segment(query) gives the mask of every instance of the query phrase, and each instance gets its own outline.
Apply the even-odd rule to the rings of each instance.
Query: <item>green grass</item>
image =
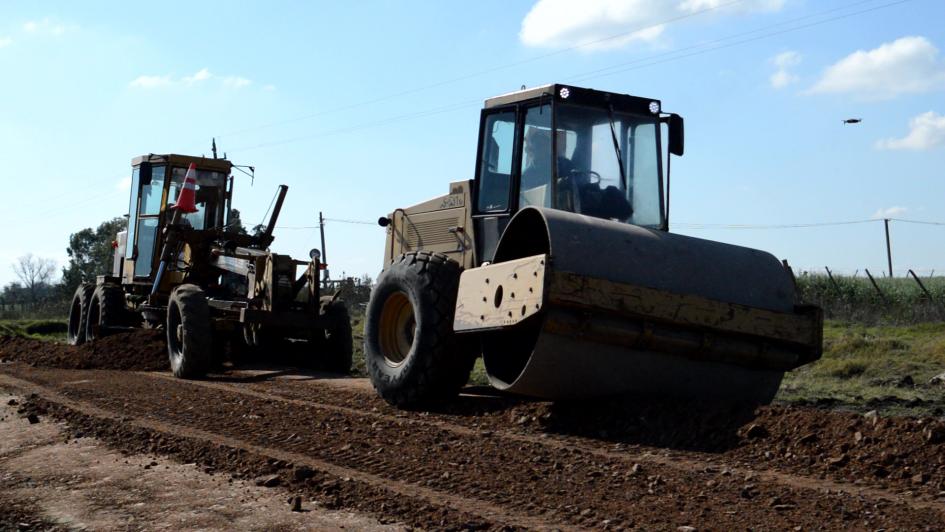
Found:
[[[25,319],[21,320],[0,320],[0,335],[31,337],[39,339],[60,341],[65,340],[67,329],[67,320],[61,319]]]
[[[357,376],[367,376],[366,368],[364,360],[363,344],[364,340],[364,315],[359,313],[353,313],[351,317],[353,344],[353,356],[352,375]]]
[[[928,413],[945,407],[945,384],[929,385],[931,377],[945,372],[945,323],[929,323],[901,326],[869,326],[828,322],[824,331],[824,355],[818,362],[800,368],[786,375],[778,396],[780,402],[835,401],[838,406],[869,411],[878,405],[883,409],[899,410],[903,413]],[[907,404],[921,399],[921,404]]]

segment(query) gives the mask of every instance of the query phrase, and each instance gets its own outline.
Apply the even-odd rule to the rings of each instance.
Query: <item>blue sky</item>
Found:
[[[251,224],[262,218],[279,183],[291,186],[273,249],[303,257],[317,242],[317,211],[332,219],[366,220],[447,192],[447,182],[472,177],[479,109],[484,98],[526,86],[560,82],[662,99],[664,108],[686,117],[687,154],[673,162],[672,221],[677,232],[765,249],[799,267],[881,271],[886,266],[882,222],[794,229],[732,229],[716,225],[775,225],[893,218],[945,222],[945,4],[939,0],[762,0],[570,1],[513,2],[166,2],[146,8],[127,2],[4,2],[0,11],[0,187],[4,233],[0,250],[0,284],[15,279],[10,264],[27,251],[65,263],[68,233],[126,213],[131,157],[149,152],[208,153],[211,136],[234,162],[257,167],[255,184],[238,174],[235,204]],[[377,226],[331,222],[326,226],[332,274],[375,275],[380,271],[384,233]],[[945,226],[892,222],[894,265],[899,274],[908,268],[945,272]],[[842,125],[850,117],[864,118],[859,125]]]

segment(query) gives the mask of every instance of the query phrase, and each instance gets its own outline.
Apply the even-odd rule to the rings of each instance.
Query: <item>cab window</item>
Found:
[[[140,184],[140,167],[134,167],[132,173],[131,196],[128,214],[129,214],[126,243],[125,256],[130,259],[134,256],[134,246],[137,222],[138,218],[138,191]]]
[[[481,160],[479,162],[479,180],[477,208],[479,212],[501,212],[508,209],[510,185],[513,165],[513,155],[516,125],[515,112],[513,110],[492,114],[487,117],[483,131]]]
[[[521,176],[519,198],[519,208],[531,205],[551,207],[552,175],[553,161],[552,156],[551,117],[550,104],[528,108],[525,118],[523,153],[521,165]]]
[[[165,167],[161,166],[154,166],[150,168],[150,178],[146,180],[141,189],[141,215],[158,215],[161,211],[165,179]]]
[[[196,174],[197,185],[195,192],[195,203],[198,211],[191,213],[186,213],[182,219],[196,229],[205,229],[217,226],[217,213],[220,206],[219,201],[223,193],[227,176],[222,173],[197,169]],[[172,172],[168,198],[169,203],[176,202],[187,172],[187,168],[179,167],[173,167]]]

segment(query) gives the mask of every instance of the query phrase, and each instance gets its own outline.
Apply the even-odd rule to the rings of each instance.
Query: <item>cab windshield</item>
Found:
[[[550,106],[544,105],[528,109],[525,118],[519,206],[540,205],[657,229],[662,225],[662,202],[660,184],[659,124],[656,117],[639,116],[593,107],[559,104],[557,108],[555,140],[557,156],[551,157],[552,146]],[[551,187],[552,174],[557,179]]]
[[[213,228],[218,226],[219,214],[227,176],[223,173],[198,169],[196,173],[196,185],[195,195],[197,212],[185,214],[183,219],[195,229],[201,230]],[[175,203],[186,176],[187,168],[179,167],[173,167],[171,173],[171,182],[169,186],[168,203]]]

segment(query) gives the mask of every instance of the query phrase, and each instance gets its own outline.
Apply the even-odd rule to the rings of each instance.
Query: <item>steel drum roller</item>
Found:
[[[741,313],[753,316],[760,324],[796,314],[794,282],[789,271],[770,253],[557,210],[530,207],[519,212],[509,223],[497,246],[493,266],[523,262],[523,269],[545,255],[543,298],[537,305],[523,305],[519,322],[510,310],[503,326],[481,328],[484,362],[491,382],[497,388],[519,394],[550,399],[572,398],[635,392],[671,396],[770,401],[778,389],[783,373],[811,356],[809,344],[784,335],[770,340],[761,329],[710,330],[732,328],[724,321]],[[699,324],[698,304],[732,309],[704,327]],[[570,282],[570,291],[561,291],[561,278]],[[495,308],[500,308],[501,290],[496,294]],[[673,310],[677,295],[680,311]],[[462,309],[457,305],[457,324]],[[650,308],[657,319],[648,318]],[[637,312],[628,318],[626,310]]]

